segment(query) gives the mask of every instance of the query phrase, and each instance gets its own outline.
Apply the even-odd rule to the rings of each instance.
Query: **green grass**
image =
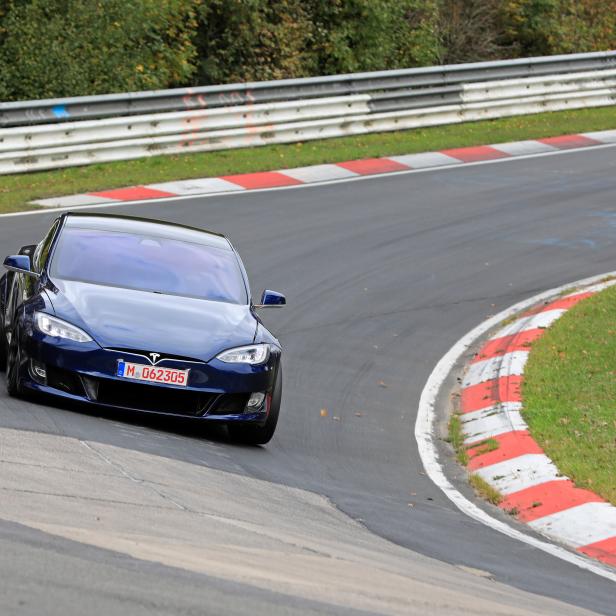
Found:
[[[500,492],[493,487],[478,474],[469,474],[469,482],[479,496],[480,496],[487,500],[494,505],[498,505],[502,502],[503,498]],[[514,516],[516,512],[509,512]]]
[[[613,107],[557,112],[396,132],[313,141],[303,143],[171,156],[162,156],[123,162],[101,164],[61,170],[0,177],[0,213],[33,209],[29,202],[36,199],[109,189],[118,187],[183,179],[270,170],[371,157],[389,156],[451,148],[561,135],[572,133],[616,128],[616,111]]]
[[[489,438],[476,444],[472,447],[475,451],[475,456],[482,455],[497,450],[500,446],[499,442],[493,438]]]
[[[469,462],[469,456],[468,451],[470,448],[464,444],[464,435],[462,429],[462,425],[459,413],[454,413],[450,419],[448,427],[448,436],[446,440],[451,444],[456,454],[456,458],[461,465],[467,466]],[[468,478],[470,484],[478,495],[494,505],[498,505],[502,500],[502,495],[479,475],[474,473],[469,473]],[[499,445],[495,439],[487,439],[471,447],[477,450],[475,455],[480,455],[497,449]]]
[[[448,436],[447,440],[452,446],[456,454],[456,458],[461,465],[465,466],[469,463],[469,458],[464,441],[464,436],[462,430],[462,425],[459,414],[456,413],[451,416],[448,427]]]
[[[616,505],[616,286],[581,302],[564,315],[535,343],[526,369],[523,388],[524,406],[523,413],[533,435],[553,460],[561,472],[569,477],[580,487],[591,489]]]

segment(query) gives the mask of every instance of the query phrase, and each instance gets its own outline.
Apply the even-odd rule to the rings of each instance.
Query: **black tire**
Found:
[[[6,370],[7,349],[6,348],[6,338],[2,327],[0,325],[0,372]]]
[[[280,410],[282,394],[282,369],[279,365],[277,372],[270,408],[266,421],[262,426],[246,424],[230,424],[228,427],[229,433],[232,439],[243,444],[256,445],[262,445],[268,443],[272,438],[275,432],[278,420]]]
[[[6,353],[6,388],[9,396],[15,397],[20,396],[23,392],[20,375],[19,375],[21,364],[21,349],[19,343],[18,329],[15,327],[12,334],[10,343]]]

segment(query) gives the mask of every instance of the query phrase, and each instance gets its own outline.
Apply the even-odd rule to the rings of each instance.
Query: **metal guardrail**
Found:
[[[555,110],[616,104],[616,51],[485,63],[480,63],[247,84],[100,96],[0,104],[0,149],[0,174],[30,171],[174,153],[206,151],[402,129]]]

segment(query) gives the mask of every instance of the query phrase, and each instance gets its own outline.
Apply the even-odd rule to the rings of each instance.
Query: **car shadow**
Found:
[[[32,403],[61,411],[74,413],[85,416],[116,422],[130,426],[155,430],[177,436],[201,441],[206,440],[214,443],[227,445],[238,449],[255,451],[264,450],[264,446],[245,444],[235,440],[230,436],[225,423],[197,418],[190,418],[181,416],[163,415],[135,410],[117,409],[88,404],[39,393],[33,393],[21,399],[25,402]]]

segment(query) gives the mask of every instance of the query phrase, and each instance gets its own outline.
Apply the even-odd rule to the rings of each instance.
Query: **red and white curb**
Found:
[[[38,200],[32,203],[45,207],[73,207],[108,204],[185,196],[199,196],[305,185],[338,181],[386,173],[415,171],[466,164],[554,153],[568,150],[616,144],[616,130],[612,130],[490,145],[449,149],[436,152],[348,161],[334,164],[326,164],[282,170],[167,182]]]
[[[468,367],[462,381],[460,418],[469,457],[468,470],[479,476],[504,497],[499,506],[541,534],[611,566],[616,566],[616,508],[591,491],[577,488],[571,480],[562,474],[533,438],[521,414],[522,407],[521,386],[525,367],[532,345],[553,323],[578,302],[615,283],[605,281],[561,297],[522,315],[506,326],[484,344]],[[485,446],[487,439],[498,442],[498,447],[490,451]]]
[[[472,348],[476,347],[478,341],[508,320],[515,319],[542,302],[546,304],[557,298],[562,300],[562,294],[573,288],[579,289],[602,283],[606,278],[616,277],[616,270],[588,278],[570,282],[565,285],[545,291],[522,301],[488,318],[458,340],[441,358],[434,367],[428,378],[420,395],[414,431],[418,452],[426,475],[461,512],[477,522],[501,534],[603,578],[616,582],[616,570],[598,560],[593,560],[580,552],[566,548],[558,542],[545,540],[539,535],[524,531],[524,526],[515,525],[500,517],[496,517],[463,494],[447,476],[441,458],[441,429],[448,416],[448,393],[451,376]]]

